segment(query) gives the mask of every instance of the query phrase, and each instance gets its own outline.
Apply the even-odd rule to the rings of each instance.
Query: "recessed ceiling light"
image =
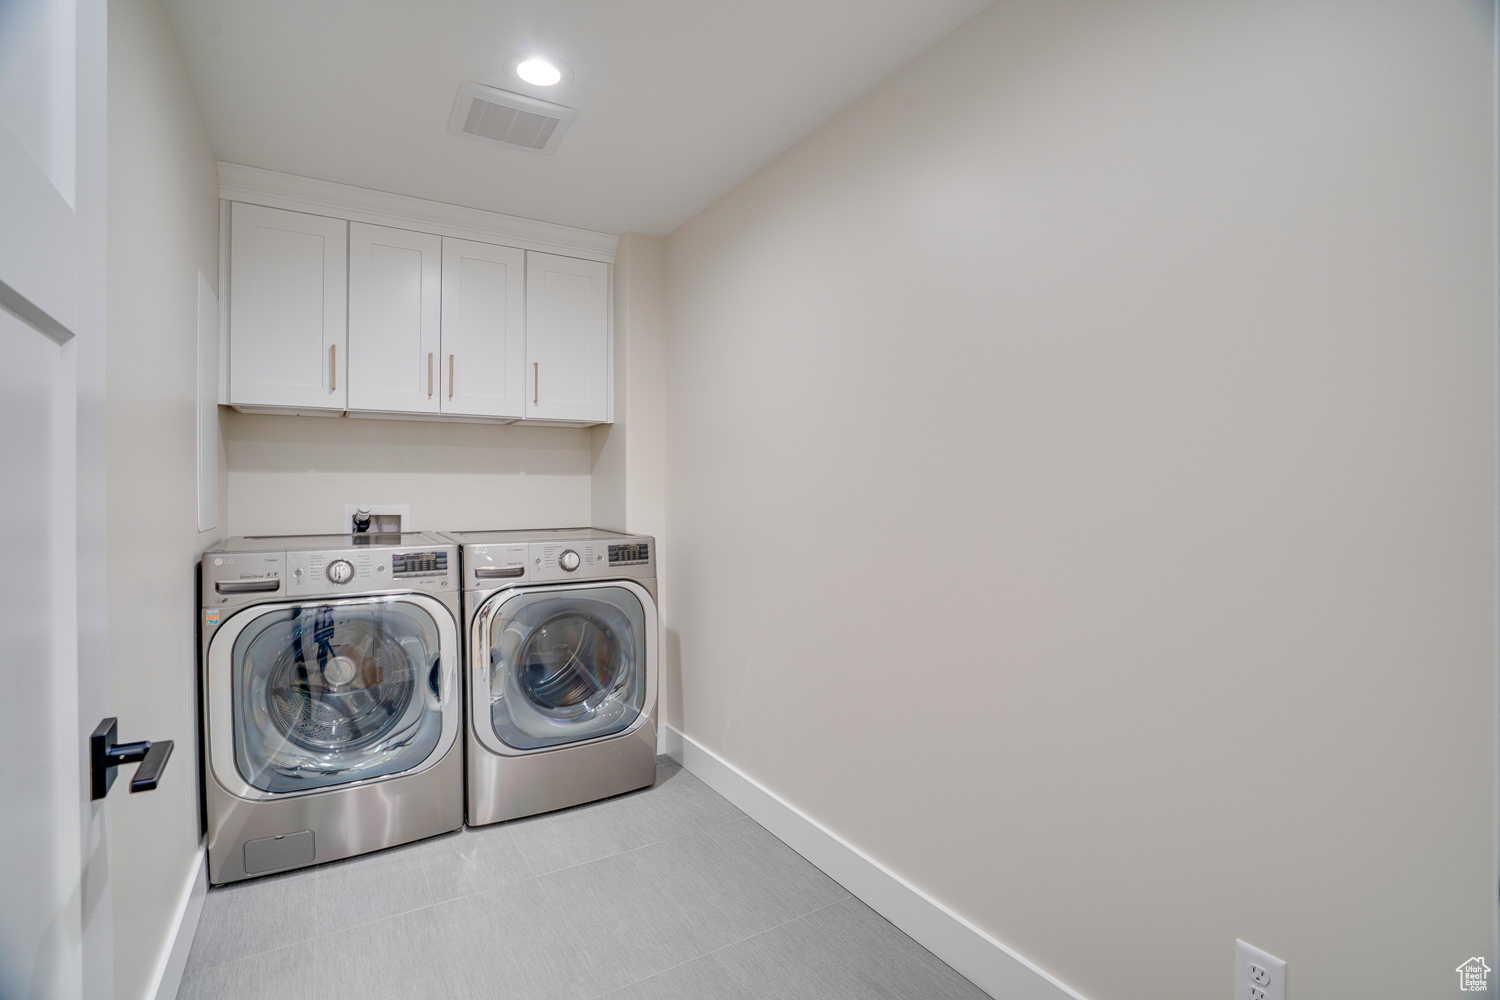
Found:
[[[523,92],[528,89],[549,91],[549,99],[553,93],[567,90],[574,83],[574,73],[568,65],[555,57],[534,49],[522,49],[508,57],[503,63],[503,74],[510,80],[511,84],[501,84],[501,90],[513,85],[522,88]],[[6,1],[0,0],[0,6]]]
[[[562,74],[558,67],[548,60],[538,57],[529,57],[516,66],[515,71],[522,80],[533,85],[547,87],[557,84],[562,79]]]

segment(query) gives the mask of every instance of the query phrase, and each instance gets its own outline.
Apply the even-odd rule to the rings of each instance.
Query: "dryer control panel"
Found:
[[[464,584],[467,589],[492,589],[519,583],[542,583],[605,578],[654,579],[654,540],[649,538],[633,539],[625,542],[583,538],[563,539],[522,543],[470,544],[464,548]]]

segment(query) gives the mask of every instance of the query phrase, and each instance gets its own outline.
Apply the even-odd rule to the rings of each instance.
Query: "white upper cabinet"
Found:
[[[445,237],[442,241],[442,351],[440,357],[441,413],[496,418],[520,418],[526,415],[526,311],[525,252],[518,249]]]
[[[531,391],[526,396],[526,418],[583,423],[607,422],[612,419],[610,393],[611,343],[609,267],[606,263],[527,251],[526,358]]]
[[[343,410],[346,406],[345,348],[347,280],[347,222],[336,219],[237,203],[233,204],[231,218],[229,402],[235,405],[284,407],[294,409]]]
[[[228,404],[241,409],[441,420],[589,425],[613,420],[612,256],[618,240],[607,235],[221,164],[221,195],[228,210],[219,248],[228,300],[224,327]]]
[[[442,336],[440,332],[441,315],[443,239],[438,236],[359,223],[349,223],[348,404],[349,410],[436,414],[440,412]]]

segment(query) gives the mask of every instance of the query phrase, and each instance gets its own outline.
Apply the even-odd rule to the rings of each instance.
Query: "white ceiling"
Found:
[[[664,236],[989,4],[988,0],[390,0],[164,0],[209,134],[221,160],[611,233],[631,231]],[[473,81],[546,99],[577,109],[579,117],[553,156],[543,156],[452,135],[445,128],[459,83]],[[507,56],[532,50],[550,54],[572,67],[576,77],[567,88],[533,89],[502,72]]]

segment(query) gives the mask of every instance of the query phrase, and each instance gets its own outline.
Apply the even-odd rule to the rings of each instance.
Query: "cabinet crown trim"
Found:
[[[481,242],[497,244],[613,264],[619,240],[618,236],[311,178],[220,161],[218,165],[219,195],[221,199]]]

